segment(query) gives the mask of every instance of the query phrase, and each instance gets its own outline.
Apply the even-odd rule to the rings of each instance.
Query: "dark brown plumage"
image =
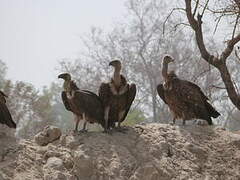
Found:
[[[76,122],[75,131],[77,131],[79,122],[82,118],[84,121],[84,123],[82,131],[85,131],[86,125],[87,122],[92,123],[97,123],[101,124],[103,128],[105,127],[104,122],[103,116],[104,116],[103,106],[101,101],[99,97],[94,93],[90,91],[84,90],[80,90],[77,86],[75,82],[71,80],[71,78],[70,74],[66,73],[58,75],[58,78],[61,78],[65,80],[64,83],[64,90],[61,95],[62,97],[63,103],[66,109],[69,111],[73,112],[76,118]]]
[[[114,75],[109,83],[102,83],[99,89],[99,96],[103,102],[104,108],[105,129],[113,128],[115,127],[115,123],[118,122],[118,126],[120,129],[120,123],[124,121],[128,113],[134,99],[136,95],[136,85],[134,84],[128,84],[124,76],[120,74],[121,66],[121,62],[117,60],[110,62],[109,65],[114,67],[115,68]]]
[[[207,121],[209,125],[212,125],[212,121],[211,117],[216,118],[220,115],[212,106],[208,101],[208,99],[197,85],[191,82],[184,80],[179,79],[174,72],[167,73],[168,63],[173,62],[173,59],[169,56],[165,56],[163,60],[163,64],[162,73],[164,80],[164,84],[159,84],[157,87],[157,91],[161,99],[168,105],[170,109],[173,114],[173,123],[175,123],[175,119],[183,119],[183,123],[184,125],[186,120],[190,120],[195,118],[198,119],[202,119]]]
[[[0,92],[0,123],[3,124],[4,124],[11,128],[16,128],[16,124],[12,119],[12,117],[6,105],[6,99],[4,98],[8,97],[1,91]]]

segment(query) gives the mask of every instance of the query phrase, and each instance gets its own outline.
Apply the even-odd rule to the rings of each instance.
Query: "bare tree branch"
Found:
[[[195,32],[196,36],[197,43],[201,54],[204,59],[209,63],[216,66],[218,62],[214,60],[217,60],[213,57],[215,56],[210,55],[210,54],[207,50],[204,43],[202,29],[202,17],[199,13],[196,20],[194,17],[191,11],[192,7],[191,6],[191,0],[185,0],[186,6],[186,12],[188,20],[191,26]]]
[[[233,31],[232,36],[232,40],[234,38],[237,25],[238,25],[238,21],[240,16],[240,13],[239,13],[236,18],[236,19]]]
[[[221,87],[214,85],[209,86],[214,88],[221,89],[227,89],[225,87]]]
[[[205,11],[208,6],[209,0],[206,1],[208,2],[206,2],[202,12],[201,17],[204,15]]]
[[[240,56],[237,51],[237,49],[235,49],[235,55],[239,61],[240,63]],[[238,49],[240,49],[239,46]]]
[[[220,57],[221,61],[225,62],[226,60],[232,52],[235,44],[237,44],[240,40],[240,32],[238,35],[227,42],[227,46],[223,52],[222,53]]]
[[[220,58],[214,56],[209,53],[205,46],[203,38],[202,27],[202,15],[199,14],[198,13],[197,19],[195,19],[192,13],[191,0],[185,0],[187,18],[193,30],[194,30],[197,43],[199,49],[202,57],[206,61],[211,64],[218,69],[221,75],[221,77],[224,83],[229,97],[233,104],[240,110],[240,97],[237,91],[237,89],[231,77],[231,75],[227,67],[226,62],[227,58],[229,57],[232,52],[235,45],[236,44],[240,41],[240,33],[227,42],[227,46],[221,54]],[[208,1],[207,1],[206,5],[205,3],[204,9],[206,9]],[[239,0],[235,0],[235,2],[238,1],[239,3]]]
[[[193,82],[196,82],[198,78],[202,77],[202,75],[210,71],[212,69],[208,68],[209,69],[205,70],[197,75],[193,77]]]
[[[195,17],[197,9],[198,9],[199,4],[199,0],[197,0],[196,3],[193,13],[193,17]]]
[[[213,34],[215,34],[219,25],[219,24],[221,20],[224,15],[222,15],[216,19],[217,21],[217,22],[215,26]]]
[[[174,11],[179,10],[185,11],[185,9],[181,8],[173,8],[166,18],[163,23],[163,35],[165,32],[165,27],[166,23],[170,17],[173,13]]]

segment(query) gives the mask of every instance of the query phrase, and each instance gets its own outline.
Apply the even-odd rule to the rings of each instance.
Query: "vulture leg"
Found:
[[[121,127],[122,118],[126,113],[126,111],[121,111],[118,116],[117,130],[118,131],[124,133],[126,133],[124,132],[128,129],[124,129],[123,127]]]
[[[77,132],[78,131],[78,127],[80,120],[81,117],[77,115],[75,117],[76,124],[75,126],[75,130],[73,131]]]
[[[186,124],[186,120],[183,119],[183,121],[182,125],[185,125]]]
[[[110,108],[108,105],[105,109],[104,113],[105,127],[104,132],[107,132],[109,128],[108,125],[109,114]]]
[[[86,128],[87,122],[85,113],[83,113],[83,120],[84,122],[82,130],[79,131],[81,132],[87,132]]]
[[[121,124],[121,119],[124,113],[124,111],[120,111],[122,112],[119,112],[118,117],[118,128],[120,128]]]
[[[121,126],[122,119],[125,113],[125,111],[121,111],[120,113],[119,111],[118,120],[118,126],[117,126],[120,130]]]

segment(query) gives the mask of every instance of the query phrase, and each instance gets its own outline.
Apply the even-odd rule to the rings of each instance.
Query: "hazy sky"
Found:
[[[89,32],[91,26],[99,26],[103,28],[109,28],[116,21],[122,18],[125,11],[124,0],[0,0],[0,59],[4,61],[8,67],[8,72],[7,77],[14,80],[20,80],[32,83],[37,87],[41,87],[57,79],[56,76],[57,72],[55,69],[60,59],[65,58],[73,58],[77,57],[81,48],[81,41],[79,37],[85,33]]]

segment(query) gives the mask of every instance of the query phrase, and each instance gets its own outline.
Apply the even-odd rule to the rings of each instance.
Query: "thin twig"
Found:
[[[234,38],[237,25],[238,25],[238,21],[240,16],[240,13],[239,13],[236,18],[236,19],[233,31],[232,36],[232,40]]]
[[[165,25],[168,20],[173,13],[173,12],[177,10],[181,10],[185,11],[185,9],[181,8],[173,8],[166,18],[163,23],[163,35],[165,32]]]
[[[199,3],[199,0],[197,0],[196,3],[196,5],[194,9],[193,16],[195,16]]]
[[[225,87],[221,87],[214,85],[209,86],[214,88],[221,89],[227,89]]]
[[[194,76],[193,81],[194,82],[196,82],[198,78],[199,78],[204,74],[210,71],[210,69],[207,69],[205,70],[197,75],[198,76]]]
[[[207,0],[207,1],[204,7],[203,11],[201,15],[202,18],[203,16],[205,11],[208,5],[209,1],[210,0]]]
[[[218,20],[215,26],[213,34],[215,34],[217,30],[219,24],[221,20],[224,15],[222,15],[216,19],[218,19]]]

